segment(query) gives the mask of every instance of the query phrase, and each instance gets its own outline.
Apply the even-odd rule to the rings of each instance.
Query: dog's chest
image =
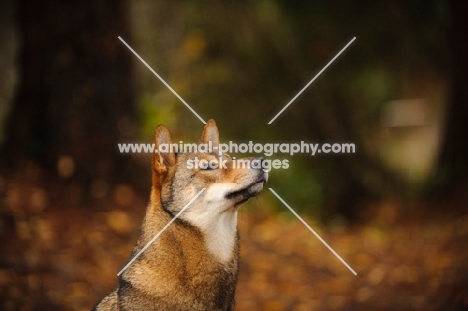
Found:
[[[212,255],[221,263],[225,264],[231,260],[235,251],[237,240],[237,211],[232,210],[219,213],[213,213],[210,207],[201,212],[199,211],[184,215],[184,218],[200,230],[203,234],[205,246],[208,251]]]
[[[221,215],[219,221],[204,230],[205,236],[205,240],[206,246],[212,255],[213,255],[222,263],[226,263],[232,259],[237,241],[237,213],[226,213]]]

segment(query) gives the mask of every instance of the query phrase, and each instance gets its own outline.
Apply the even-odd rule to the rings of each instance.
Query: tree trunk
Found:
[[[466,13],[468,10],[468,2],[452,0],[451,3],[452,27],[451,35],[452,65],[452,85],[451,104],[448,109],[445,132],[445,138],[442,146],[438,172],[435,176],[435,181],[438,185],[438,193],[445,196],[452,194],[466,194],[466,187],[468,183],[468,88],[466,84],[468,80],[468,40],[466,40]]]
[[[6,130],[6,139],[2,150],[3,166],[11,172],[22,171],[30,162],[40,167],[49,178],[62,177],[86,186],[95,179],[112,182],[127,175],[130,169],[129,158],[118,155],[117,142],[129,140],[134,122],[134,110],[130,77],[130,52],[118,41],[118,35],[127,38],[129,33],[126,0],[43,1],[23,0],[18,3],[20,32],[19,85]]]

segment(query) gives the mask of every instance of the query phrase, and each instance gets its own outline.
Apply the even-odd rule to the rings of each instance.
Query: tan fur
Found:
[[[207,188],[172,225],[126,269],[119,279],[119,288],[103,299],[93,310],[211,310],[233,310],[239,258],[239,240],[237,228],[237,207],[248,199],[260,192],[267,179],[267,174],[258,169],[234,168],[229,160],[227,169],[204,170],[187,168],[187,161],[196,157],[200,159],[213,159],[218,157],[217,153],[160,153],[153,154],[152,166],[153,172],[150,200],[142,227],[141,235],[132,253],[131,259],[202,189]],[[209,120],[202,133],[200,143],[211,143],[216,147],[219,143],[219,134],[214,120]],[[160,125],[156,130],[154,142],[157,147],[164,143],[171,143],[171,138],[166,128]]]

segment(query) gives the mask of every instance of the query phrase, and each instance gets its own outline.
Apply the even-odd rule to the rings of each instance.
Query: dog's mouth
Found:
[[[256,196],[263,188],[263,187],[267,180],[266,176],[262,175],[264,176],[259,177],[256,181],[251,183],[245,187],[239,190],[234,191],[227,194],[226,193],[226,198],[235,201],[235,206],[238,206],[242,204],[252,197]]]

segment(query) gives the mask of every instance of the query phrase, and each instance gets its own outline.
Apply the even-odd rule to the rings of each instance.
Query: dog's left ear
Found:
[[[219,132],[215,122],[213,119],[210,119],[204,127],[199,143],[200,144],[207,144],[211,141],[213,147],[216,147],[216,150],[219,146]]]
[[[174,152],[171,147],[171,137],[169,131],[162,125],[160,125],[156,128],[153,142],[157,151],[153,155],[153,175],[156,171],[158,174],[162,174],[166,172],[168,167],[174,166],[176,161]]]

